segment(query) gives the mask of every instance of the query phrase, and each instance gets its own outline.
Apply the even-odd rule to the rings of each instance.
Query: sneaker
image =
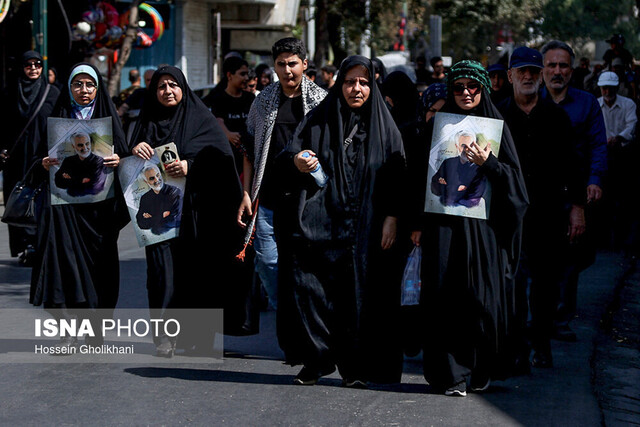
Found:
[[[357,379],[343,379],[342,381],[342,385],[347,388],[364,389],[368,389],[368,384],[364,381]]]
[[[458,383],[447,389],[444,394],[447,396],[466,397],[467,394],[466,389],[466,381],[462,381]]]
[[[306,367],[303,367],[293,380],[293,384],[298,385],[315,385],[321,376],[317,371],[310,369]]]
[[[575,332],[567,325],[557,325],[555,331],[553,338],[560,341],[569,342],[577,342],[577,336]]]
[[[175,348],[173,344],[171,342],[167,341],[168,342],[163,342],[157,345],[156,348],[156,357],[172,358],[173,357],[175,352]]]

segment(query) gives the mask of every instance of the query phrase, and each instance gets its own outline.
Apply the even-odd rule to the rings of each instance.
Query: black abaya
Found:
[[[383,221],[389,216],[398,217],[404,201],[402,193],[405,164],[401,137],[373,80],[374,73],[371,61],[361,56],[352,56],[343,61],[338,80],[322,103],[307,116],[298,128],[293,140],[278,160],[289,172],[289,181],[298,185],[285,203],[282,216],[278,222],[280,287],[278,313],[278,337],[289,364],[303,363],[305,367],[320,373],[330,372],[336,364],[343,378],[382,382],[399,382],[402,366],[402,355],[396,331],[400,298],[399,287],[402,268],[394,248],[384,252],[381,247]],[[341,93],[347,70],[359,65],[367,68],[370,77],[370,94],[366,103],[358,109],[349,108]],[[315,152],[329,180],[325,187],[319,188],[311,175],[298,172],[293,165],[293,155],[307,148]],[[346,150],[342,143],[357,123],[358,130]]]
[[[149,86],[156,89],[161,75],[171,75],[182,90],[182,101],[174,108],[161,106],[155,89],[147,92],[140,120],[132,136],[130,150],[142,141],[153,147],[175,142],[180,160],[187,160],[188,167],[183,209],[179,237],[146,247],[147,263],[147,285],[151,309],[179,308],[225,308],[225,332],[242,333],[245,320],[245,305],[248,279],[240,284],[225,282],[230,276],[240,280],[239,273],[245,266],[234,258],[241,248],[243,231],[236,224],[237,209],[242,198],[242,190],[235,167],[233,153],[226,137],[206,106],[190,89],[182,72],[175,67],[167,66],[156,70]]]
[[[36,305],[44,304],[45,308],[94,308],[115,309],[119,291],[119,264],[117,242],[119,231],[128,221],[128,216],[117,178],[114,182],[116,189],[114,198],[95,203],[58,205],[50,205],[49,185],[39,221],[37,258],[32,273],[30,302]],[[77,64],[92,67],[99,80],[92,119],[111,117],[114,151],[121,156],[126,153],[125,137],[117,113],[98,70],[88,64]],[[60,96],[52,117],[76,118],[71,105],[71,94],[68,90]],[[38,149],[39,157],[47,156],[47,139],[43,138]],[[41,169],[47,180],[49,174]]]
[[[519,344],[515,319],[514,282],[519,259],[522,221],[529,202],[515,147],[508,128],[505,123],[498,158],[492,154],[480,168],[492,185],[491,214],[488,220],[437,214],[424,214],[422,241],[423,253],[421,306],[426,330],[424,341],[424,376],[433,387],[445,389],[475,374],[481,378],[503,379],[513,374]],[[414,212],[423,212],[428,159],[429,143],[424,143],[426,151],[413,169],[412,183],[416,184]],[[501,119],[501,115],[490,101],[487,90],[483,90],[481,104],[471,111],[460,110],[451,96],[441,111]],[[433,119],[427,125],[423,138],[430,142],[433,129]]]
[[[21,70],[21,75],[18,81],[10,85],[3,95],[0,105],[0,126],[3,131],[3,135],[0,139],[0,150],[12,150],[3,171],[3,197],[7,200],[16,183],[22,179],[29,168],[37,158],[36,151],[41,142],[46,126],[46,120],[51,114],[60,92],[55,86],[50,87],[44,103],[36,116],[22,135],[19,141],[16,141],[32,116],[45,93],[48,83],[44,71],[37,80],[29,80]],[[8,225],[11,257],[15,257],[30,245],[36,245],[36,233],[34,229],[13,226]],[[36,52],[30,51],[23,56],[23,62],[32,59],[43,59]]]

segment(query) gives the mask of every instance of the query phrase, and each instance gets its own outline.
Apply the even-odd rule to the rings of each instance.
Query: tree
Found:
[[[129,13],[129,23],[127,27],[122,45],[118,52],[118,59],[114,66],[109,80],[108,87],[109,93],[111,97],[116,96],[119,91],[122,70],[124,67],[130,56],[133,44],[136,40],[138,27],[138,7],[142,0],[133,0]]]

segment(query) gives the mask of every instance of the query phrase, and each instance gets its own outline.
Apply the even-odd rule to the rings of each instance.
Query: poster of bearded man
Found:
[[[49,172],[52,205],[91,203],[99,202],[114,197],[114,169],[104,166],[104,158],[114,154],[111,123],[111,118],[87,120],[56,118],[48,118],[48,155],[51,161]]]
[[[172,178],[164,170],[163,163],[168,161],[165,155],[161,160],[162,153],[169,152],[173,153],[172,161],[179,160],[174,142],[157,148],[154,155],[149,161],[133,156],[122,159],[119,168],[119,176],[124,192],[124,196],[140,247],[157,243],[177,237],[179,233],[186,178]]]

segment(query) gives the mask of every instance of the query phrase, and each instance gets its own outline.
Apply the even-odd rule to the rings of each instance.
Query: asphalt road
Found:
[[[0,425],[349,425],[544,425],[601,426],[604,419],[592,383],[591,359],[601,318],[623,268],[618,254],[600,254],[595,265],[583,273],[580,285],[579,316],[572,324],[580,340],[576,343],[553,342],[554,369],[534,369],[531,375],[494,383],[486,394],[470,394],[465,398],[457,398],[431,393],[421,374],[420,357],[406,360],[402,384],[362,390],[342,388],[337,373],[322,379],[314,386],[293,386],[291,381],[300,368],[285,366],[275,336],[273,311],[261,313],[261,334],[248,337],[224,337],[224,347],[228,356],[219,364],[167,364],[157,363],[126,364],[82,363],[4,363],[0,370]],[[137,246],[131,229],[124,229],[119,243],[121,258],[121,281],[120,308],[144,306],[146,300],[144,251]],[[6,226],[0,224],[0,310],[9,308],[42,309],[28,305],[30,270],[18,266],[9,256]]]

